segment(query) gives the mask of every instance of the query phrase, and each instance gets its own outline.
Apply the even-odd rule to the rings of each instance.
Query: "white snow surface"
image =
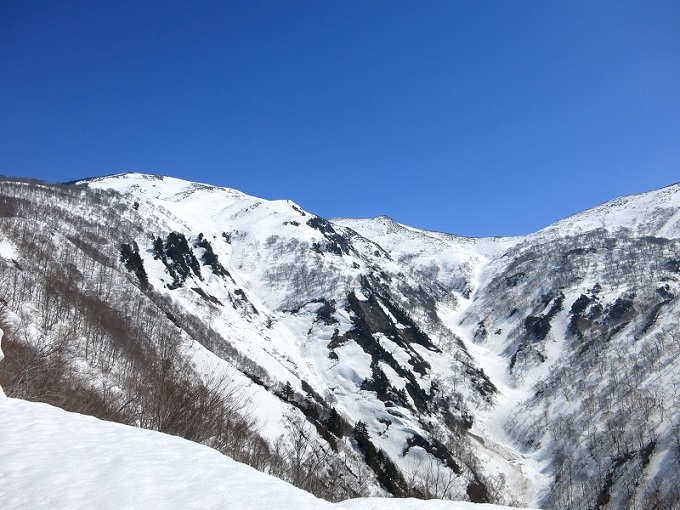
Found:
[[[9,241],[0,237],[0,257],[11,260],[16,258],[16,251],[13,246],[9,242]]]
[[[317,498],[280,480],[236,462],[207,447],[165,434],[102,421],[86,416],[67,412],[45,404],[28,402],[0,396],[0,508],[6,509],[167,509],[268,509],[272,508],[374,510],[447,509],[451,510],[500,509],[507,507],[456,502],[364,498],[332,504]]]

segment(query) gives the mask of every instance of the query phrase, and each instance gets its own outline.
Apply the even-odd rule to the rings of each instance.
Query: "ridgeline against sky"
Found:
[[[534,231],[554,221],[614,197],[675,183],[680,164],[680,4],[676,1],[473,2],[311,1],[293,2],[250,0],[226,2],[136,2],[104,1],[93,3],[3,2],[0,11],[0,173],[62,182],[88,176],[129,171],[163,174],[235,188],[261,197],[290,199],[325,217],[367,217],[385,214],[412,226],[474,236],[523,234]]]

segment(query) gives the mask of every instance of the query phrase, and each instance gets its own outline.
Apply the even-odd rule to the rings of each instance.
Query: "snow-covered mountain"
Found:
[[[676,332],[678,281],[680,274],[680,185],[609,202],[524,237],[475,239],[424,231],[396,223],[389,218],[324,220],[289,201],[266,201],[229,189],[157,176],[122,174],[56,187],[35,183],[1,182],[0,194],[1,327],[7,332],[5,374],[0,379],[8,395],[48,401],[67,408],[200,441],[330,500],[369,495],[417,496],[563,508],[623,508],[677,501],[680,470],[680,336]],[[39,370],[22,369],[37,366],[63,381],[61,392],[47,389]],[[217,413],[209,395],[227,395]]]

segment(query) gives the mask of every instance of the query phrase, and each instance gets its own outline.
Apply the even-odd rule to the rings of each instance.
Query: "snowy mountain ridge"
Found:
[[[630,228],[639,235],[655,235],[660,237],[675,238],[680,235],[680,184],[674,184],[663,188],[611,200],[593,208],[561,220],[539,232],[559,232],[564,235],[602,228],[610,231],[622,228]]]
[[[150,352],[148,359],[171,358],[181,380],[192,370],[209,388],[215,379],[230,380],[252,405],[246,406],[259,431],[245,447],[220,443],[217,448],[329,499],[388,494],[564,508],[635,507],[655,500],[672,502],[680,443],[678,404],[680,342],[676,340],[674,323],[680,308],[680,247],[678,239],[679,185],[609,202],[522,237],[475,239],[419,230],[383,217],[365,220],[319,218],[287,200],[267,201],[232,190],[165,177],[123,173],[57,188],[3,181],[0,208],[2,282],[5,320],[15,354],[24,337],[37,348],[60,337],[72,362],[111,407],[124,410],[116,419],[214,444],[212,437],[187,430],[180,417],[159,420],[145,408],[162,397],[134,384],[134,380],[164,380],[161,368],[135,361],[146,357],[124,338],[132,338]],[[96,310],[75,326],[66,318],[79,315],[81,302],[121,314],[120,322],[102,323]],[[15,378],[4,385],[9,396],[30,395],[27,383]],[[71,286],[55,288],[49,276],[67,268],[73,273]],[[622,366],[632,377],[620,377]]]

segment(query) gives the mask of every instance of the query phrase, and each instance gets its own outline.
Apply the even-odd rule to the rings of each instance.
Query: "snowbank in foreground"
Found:
[[[366,498],[330,504],[284,482],[236,462],[211,449],[176,437],[98,420],[91,417],[70,413],[45,404],[32,403],[0,396],[0,507],[6,510],[22,508],[43,509],[63,508],[226,509],[261,509],[270,508],[371,510],[460,509],[499,509],[503,507],[453,502]]]

